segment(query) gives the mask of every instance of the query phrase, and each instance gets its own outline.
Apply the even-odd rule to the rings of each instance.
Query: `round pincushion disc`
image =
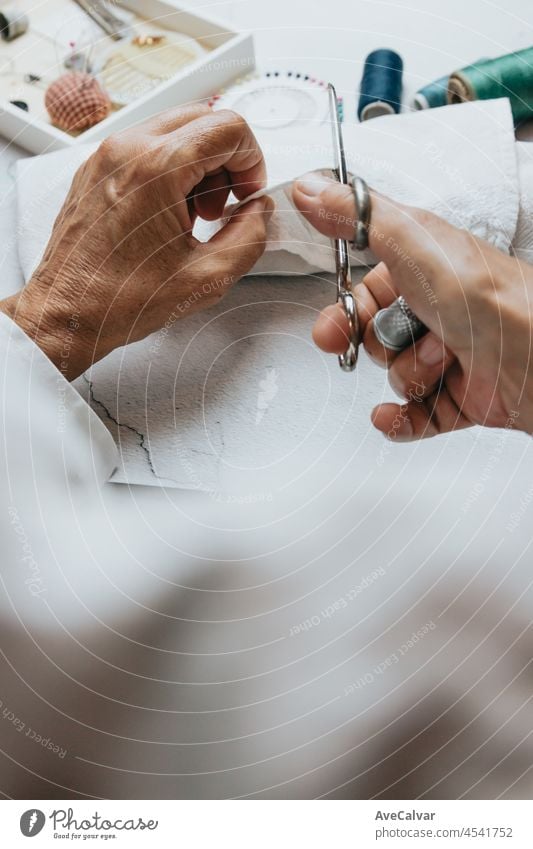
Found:
[[[234,110],[244,117],[251,126],[272,129],[298,125],[321,124],[329,119],[329,105],[326,86],[323,82],[307,76],[276,72],[246,78],[213,98],[214,109],[226,108]]]

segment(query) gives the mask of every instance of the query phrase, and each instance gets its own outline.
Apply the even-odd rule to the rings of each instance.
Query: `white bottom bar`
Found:
[[[302,846],[311,849],[327,847],[406,847],[418,849],[431,846],[512,847],[528,849],[533,845],[529,820],[530,803],[523,801],[460,801],[415,802],[337,801],[85,801],[66,802],[54,801],[4,801],[0,807],[1,845],[9,847],[28,846],[28,837],[37,837],[36,847],[60,846],[69,841],[80,845],[170,847],[266,849]]]

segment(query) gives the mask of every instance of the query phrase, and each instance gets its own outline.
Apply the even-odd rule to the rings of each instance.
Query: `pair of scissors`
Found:
[[[374,331],[377,339],[385,347],[398,353],[411,345],[427,331],[426,327],[410,308],[401,295],[392,305],[379,311],[374,317]],[[347,241],[342,239],[334,239],[337,292],[337,302],[341,303],[348,322],[348,346],[346,352],[338,357],[341,370],[349,372],[354,370],[356,366],[360,339],[356,305],[352,289],[351,272]],[[341,124],[338,111],[338,101],[334,86],[330,82],[328,89],[331,124],[333,132],[333,147],[335,160],[334,175],[342,185],[350,186],[346,163]]]
[[[344,354],[339,355],[339,364],[342,370],[349,372],[354,370],[357,362],[359,339],[359,330],[356,306],[352,288],[351,271],[347,241],[343,239],[334,239],[334,246],[335,262],[336,268],[337,302],[341,304],[345,313],[348,323],[348,348]],[[328,87],[329,105],[333,139],[333,146],[335,165],[333,172],[335,176],[342,185],[349,186],[342,132],[338,109],[338,100],[334,86],[330,83]]]

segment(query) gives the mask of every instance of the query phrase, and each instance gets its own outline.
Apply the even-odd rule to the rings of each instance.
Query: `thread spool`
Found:
[[[447,104],[448,87],[449,75],[446,75],[420,88],[416,93],[413,100],[414,107],[418,110],[441,107]]]
[[[533,116],[533,46],[493,59],[483,59],[451,74],[448,83],[447,103],[456,103],[505,97],[509,98],[515,123],[517,124]]]
[[[11,41],[27,32],[29,24],[28,17],[15,6],[8,6],[0,9],[0,34],[3,40],[7,41]]]
[[[401,56],[393,50],[387,49],[377,49],[369,54],[366,59],[360,86],[360,94],[357,114],[361,122],[376,117],[385,115],[396,114],[400,111],[401,101],[403,63]]]

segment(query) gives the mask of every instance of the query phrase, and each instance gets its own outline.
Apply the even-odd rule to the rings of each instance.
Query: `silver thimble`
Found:
[[[376,337],[381,344],[388,349],[396,352],[400,352],[411,345],[426,332],[427,328],[413,312],[403,297],[401,295],[392,305],[379,311],[374,318],[374,330]]]

